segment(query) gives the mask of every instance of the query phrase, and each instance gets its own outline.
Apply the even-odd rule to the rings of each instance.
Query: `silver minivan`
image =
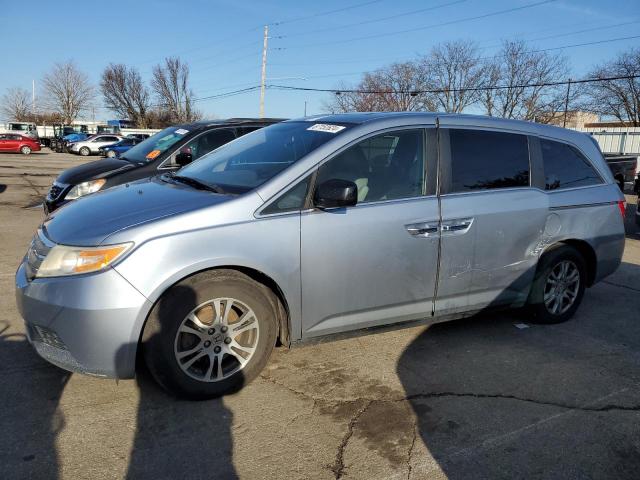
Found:
[[[75,200],[46,219],[38,230],[16,274],[17,303],[33,346],[43,358],[66,369],[104,377],[133,378],[137,359],[143,360],[159,383],[180,397],[205,398],[236,390],[259,374],[275,345],[289,346],[328,336],[458,318],[487,309],[524,307],[540,323],[563,322],[574,315],[587,288],[610,274],[619,266],[624,246],[624,200],[596,144],[584,134],[550,126],[477,116],[421,113],[361,113],[305,118],[276,124],[241,137],[174,173],[131,183]]]

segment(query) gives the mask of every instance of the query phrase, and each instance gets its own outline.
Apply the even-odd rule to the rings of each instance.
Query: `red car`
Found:
[[[17,134],[5,133],[0,135],[0,152],[6,152],[21,153],[27,155],[34,151],[40,151],[41,149],[39,142],[29,137]]]

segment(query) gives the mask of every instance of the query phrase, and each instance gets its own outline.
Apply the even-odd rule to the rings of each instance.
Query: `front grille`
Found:
[[[64,190],[66,186],[66,185],[61,184],[54,182],[51,187],[48,193],[48,198],[51,200],[56,200],[61,194]]]
[[[53,246],[53,243],[46,239],[41,229],[39,229],[33,238],[27,253],[26,272],[28,280],[35,278],[40,267],[45,258]]]

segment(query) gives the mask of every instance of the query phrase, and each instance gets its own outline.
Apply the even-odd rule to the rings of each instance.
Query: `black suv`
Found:
[[[175,171],[211,151],[243,135],[264,127],[281,121],[281,119],[259,119],[236,118],[227,120],[205,121],[169,127],[138,144],[124,153],[118,158],[111,158],[94,161],[65,170],[55,180],[44,202],[44,209],[47,214],[52,212],[69,201],[94,192],[118,185],[164,173]]]

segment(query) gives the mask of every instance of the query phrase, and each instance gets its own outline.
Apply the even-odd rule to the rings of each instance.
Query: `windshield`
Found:
[[[242,193],[252,190],[270,179],[309,153],[347,129],[347,125],[325,124],[315,124],[308,122],[283,122],[255,131],[219,148],[180,170],[179,175],[183,177],[189,177],[209,186],[216,187],[231,193]]]
[[[157,133],[128,150],[122,158],[135,162],[148,162],[153,160],[176,143],[183,139],[190,131],[180,127],[169,127]]]

